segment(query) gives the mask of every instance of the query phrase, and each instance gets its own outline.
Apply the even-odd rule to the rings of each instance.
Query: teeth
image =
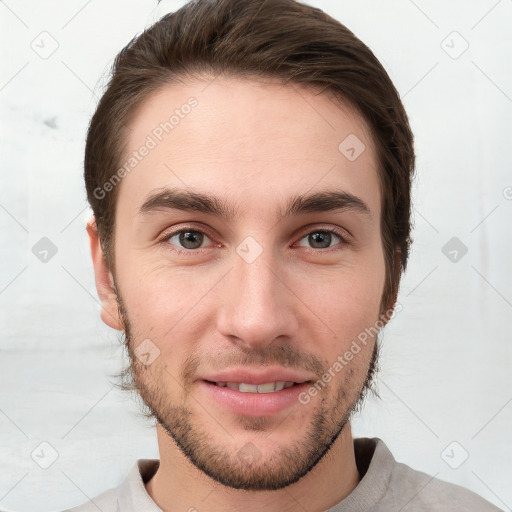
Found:
[[[239,391],[244,392],[246,392],[257,393],[258,391],[259,386],[250,384],[240,383],[239,386]]]
[[[278,381],[276,382],[271,382],[258,385],[252,384],[243,383],[225,382],[216,382],[216,385],[220,387],[225,387],[242,392],[249,393],[270,393],[276,391],[280,391],[292,387],[294,384],[294,382],[284,381]]]
[[[285,382],[281,381],[277,382],[276,381],[275,387],[275,391],[280,391],[284,389]]]

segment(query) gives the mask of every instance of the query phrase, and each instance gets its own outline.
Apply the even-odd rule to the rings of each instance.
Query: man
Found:
[[[94,216],[87,226],[104,323],[125,333],[131,363],[123,375],[123,387],[137,391],[156,424],[160,460],[137,460],[123,483],[73,511],[280,511],[499,510],[470,491],[432,478],[395,461],[382,439],[353,439],[349,422],[371,385],[378,358],[378,334],[396,310],[400,276],[406,266],[410,241],[410,188],[414,165],[413,139],[405,112],[392,82],[370,50],[342,25],[319,10],[290,0],[198,0],[167,16],[132,41],[117,57],[111,80],[90,123],[85,153],[85,181]]]

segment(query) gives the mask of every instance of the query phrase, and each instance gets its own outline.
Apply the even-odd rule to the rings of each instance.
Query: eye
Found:
[[[208,247],[207,243],[212,241],[205,231],[192,227],[185,227],[164,235],[160,240],[160,242],[174,246],[173,250],[179,253],[194,252]],[[326,228],[324,229],[318,229],[310,231],[300,239],[297,245],[316,250],[328,249],[337,245],[342,246],[348,244],[348,241],[341,231],[333,228]]]
[[[187,228],[165,235],[162,241],[169,243],[178,247],[178,250],[196,250],[204,247],[203,242],[210,239],[204,231],[190,228]]]
[[[343,243],[347,242],[340,232],[334,229],[316,229],[318,230],[311,231],[305,236],[300,239],[300,241],[304,240],[311,245],[309,247],[316,249],[326,249],[332,247],[331,243],[338,240],[338,244],[335,243],[334,245],[340,245]],[[299,246],[305,246],[299,242]]]

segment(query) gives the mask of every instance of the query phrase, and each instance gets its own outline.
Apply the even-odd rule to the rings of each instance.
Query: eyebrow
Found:
[[[145,216],[153,212],[171,209],[186,211],[195,211],[216,216],[230,221],[237,215],[237,210],[227,202],[219,197],[182,189],[166,189],[151,193],[139,209],[139,214]],[[343,191],[333,191],[328,190],[307,195],[295,195],[290,198],[284,210],[280,209],[277,215],[279,220],[292,216],[309,213],[342,210],[351,210],[365,215],[372,218],[370,209],[362,199],[350,193]]]

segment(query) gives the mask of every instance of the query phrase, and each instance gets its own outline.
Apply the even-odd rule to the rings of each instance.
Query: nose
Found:
[[[271,250],[264,250],[254,261],[246,260],[235,252],[233,256],[234,267],[228,275],[228,279],[223,283],[222,296],[222,306],[218,313],[218,329],[220,333],[238,345],[246,349],[262,349],[271,344],[277,339],[294,337],[297,333],[298,327],[297,309],[298,301],[290,287],[289,273],[284,267],[284,263],[273,256]]]

